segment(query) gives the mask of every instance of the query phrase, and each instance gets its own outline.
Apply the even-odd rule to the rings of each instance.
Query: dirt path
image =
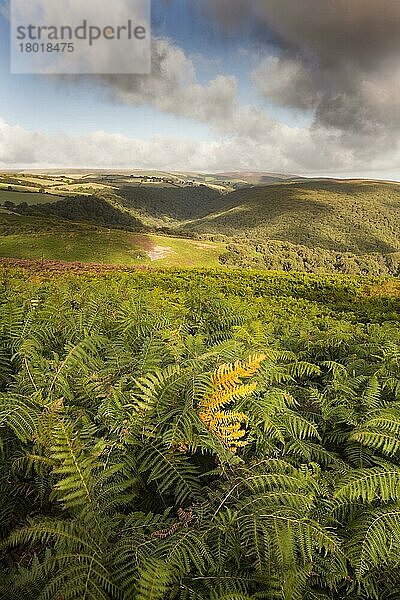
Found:
[[[172,248],[168,247],[155,245],[151,238],[144,234],[136,234],[130,237],[130,241],[135,247],[139,246],[139,248],[153,261],[161,260],[165,258],[176,252]]]
[[[168,257],[169,256],[175,252],[170,247],[154,246],[151,250],[147,250],[145,251],[146,253],[149,257],[151,261],[161,260]]]

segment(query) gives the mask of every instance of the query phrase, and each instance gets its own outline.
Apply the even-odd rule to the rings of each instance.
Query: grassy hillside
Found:
[[[268,183],[273,183],[282,182],[290,180],[297,180],[302,179],[296,175],[276,173],[266,172],[234,172],[227,172],[218,174],[219,177],[229,179],[238,180],[244,183],[255,185],[262,185]]]
[[[85,179],[87,185],[99,186],[94,192],[113,204],[111,209],[99,198],[100,206],[85,196],[78,196],[63,200],[48,194],[41,194],[0,191],[0,201],[14,198],[21,202],[25,198],[29,205],[38,204],[37,212],[66,219],[71,214],[74,219],[93,220],[97,214],[104,225],[128,225],[127,215],[131,214],[134,227],[140,227],[140,223],[132,217],[143,214],[143,221],[158,226],[171,227],[183,233],[218,234],[234,239],[243,239],[265,242],[273,240],[313,248],[317,247],[336,252],[351,252],[357,254],[376,252],[383,254],[400,251],[400,185],[382,182],[318,180],[282,183],[262,186],[248,186],[226,194],[206,185],[186,185],[176,178],[177,183],[161,183],[162,177],[149,176],[148,187],[144,182],[145,176],[139,177],[116,175],[88,175]],[[80,188],[75,179],[67,181],[71,189]],[[39,204],[53,203],[57,199],[57,205],[42,208]],[[101,187],[99,183],[95,183],[99,178],[108,182]],[[123,215],[116,215],[121,210]]]
[[[34,174],[21,172],[17,173],[9,172],[11,173],[0,173],[0,190],[4,190],[14,192],[38,192],[60,196],[65,196],[81,194],[90,194],[112,188],[107,182],[97,181],[97,178],[91,179],[89,174],[89,180],[86,175],[75,173],[71,173],[67,175],[59,173],[40,173]],[[21,200],[30,203],[34,203],[27,200]]]
[[[6,189],[0,189],[0,205],[4,205],[6,203],[12,203],[16,205],[19,205],[23,203],[27,203],[29,205],[39,205],[39,204],[55,202],[60,200],[60,196],[45,193],[41,193],[33,191],[34,188],[30,191],[26,189],[21,191],[15,189],[11,191]]]
[[[225,245],[216,243],[162,236],[142,234],[121,230],[96,226],[89,223],[73,223],[53,218],[46,218],[0,213],[0,256],[11,258],[45,260],[74,261],[103,264],[150,265],[193,267],[216,267],[219,263],[219,257],[225,250]]]

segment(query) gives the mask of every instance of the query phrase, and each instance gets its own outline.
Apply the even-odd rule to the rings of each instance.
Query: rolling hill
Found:
[[[247,183],[251,185],[262,185],[266,183],[272,183],[283,182],[291,180],[300,180],[304,179],[296,175],[279,173],[265,172],[243,172],[234,171],[230,172],[219,173],[218,176],[230,180],[239,180]]]
[[[175,240],[174,258],[178,263],[181,252],[183,263],[192,266],[215,263],[231,266],[314,272],[336,272],[372,275],[400,275],[400,184],[387,182],[355,180],[310,180],[292,179],[253,185],[233,180],[233,173],[197,176],[186,174],[150,173],[82,173],[65,175],[17,175],[18,185],[42,183],[48,190],[57,189],[57,195],[29,190],[22,192],[1,190],[0,200],[3,207],[0,243],[0,252],[4,257],[37,258],[39,254],[51,259],[140,264],[143,260],[139,251],[133,261],[137,248],[129,242],[134,232],[147,236],[161,235]],[[60,239],[51,241],[55,231],[66,230],[75,239],[68,252],[61,251]],[[116,251],[105,251],[114,235]],[[38,246],[33,238],[47,235],[46,241]],[[83,194],[72,195],[72,189],[86,190]],[[190,240],[201,242],[197,247],[189,245]],[[248,179],[252,176],[260,178],[260,174],[247,173]],[[35,224],[34,231],[29,231],[28,223]],[[94,244],[91,231],[97,228]],[[13,178],[8,174],[2,185]]]
[[[310,181],[259,187],[255,187],[238,190],[224,196],[221,205],[214,211],[201,218],[193,219],[182,225],[182,230],[192,232],[222,234],[231,237],[243,237],[260,241],[279,240],[311,247],[319,247],[340,252],[377,252],[386,253],[400,250],[400,184],[395,184],[366,181],[353,182],[343,181]]]

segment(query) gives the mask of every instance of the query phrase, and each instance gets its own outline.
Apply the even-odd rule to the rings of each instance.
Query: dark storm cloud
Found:
[[[256,41],[260,41],[260,25],[264,27],[265,41],[269,44],[272,38],[279,54],[279,62],[269,59],[255,72],[255,78],[262,92],[279,105],[302,109],[309,107],[315,111],[315,126],[322,126],[342,130],[345,143],[354,144],[366,137],[375,136],[377,143],[396,143],[400,129],[400,0],[207,0],[202,5],[210,17],[219,20],[222,28],[241,28],[246,21],[258,22]]]
[[[328,67],[349,58],[368,67],[376,61],[400,50],[400,0],[206,0],[196,5],[196,10],[207,12],[209,16],[217,18],[223,28],[236,27],[241,28],[247,21],[264,25],[265,39],[269,40],[270,33],[278,34],[282,48],[306,52],[311,49]]]

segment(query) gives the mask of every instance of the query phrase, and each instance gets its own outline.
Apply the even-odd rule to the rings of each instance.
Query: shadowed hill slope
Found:
[[[180,221],[199,217],[203,217],[225,205],[223,201],[224,196],[219,191],[204,185],[193,187],[188,186],[179,188],[175,187],[156,187],[152,188],[127,186],[122,186],[119,191],[120,202],[126,207],[139,210],[152,217],[160,218],[167,217],[171,219]]]
[[[112,205],[104,199],[93,196],[78,196],[70,198],[65,198],[56,202],[44,204],[30,205],[24,204],[14,207],[14,211],[20,214],[47,217],[57,217],[63,220],[79,222],[82,221],[95,223],[100,225],[117,227],[129,230],[144,230],[144,225],[140,220],[120,209],[120,207]]]
[[[230,237],[251,239],[259,241],[278,240],[310,247],[319,247],[340,252],[371,252],[388,253],[400,250],[400,185],[378,182],[312,181],[249,188],[235,191],[223,197],[223,206],[218,207],[216,211],[202,218],[193,219],[182,225],[182,231],[215,234],[222,234]]]

